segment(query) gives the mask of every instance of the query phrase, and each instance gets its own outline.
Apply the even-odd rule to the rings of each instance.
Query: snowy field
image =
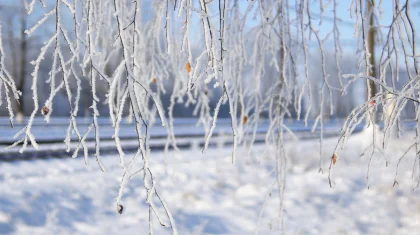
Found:
[[[402,162],[398,176],[399,186],[392,188],[398,159],[411,144],[412,137],[407,135],[402,140],[392,140],[386,155],[390,162],[386,168],[384,157],[373,156],[370,189],[366,188],[366,175],[369,156],[358,157],[368,144],[369,130],[354,135],[350,140],[348,147],[339,157],[334,173],[335,187],[329,188],[327,175],[330,157],[337,138],[324,139],[324,174],[318,174],[319,148],[318,140],[287,142],[288,164],[287,182],[284,203],[284,224],[286,234],[417,234],[420,230],[420,191],[411,177],[415,151],[410,152]],[[109,156],[102,158],[109,172],[102,173],[93,158],[87,167],[82,158],[72,159],[56,159],[9,162],[0,162],[0,234],[148,234],[148,208],[145,202],[146,195],[140,175],[134,176],[126,187],[122,200],[124,211],[121,215],[117,213],[115,203],[122,172],[118,165],[118,156]],[[161,195],[168,205],[175,219],[179,234],[255,234],[258,230],[259,234],[278,234],[278,195],[275,182],[275,160],[271,149],[266,149],[262,146],[255,146],[250,152],[244,148],[239,149],[237,165],[230,164],[230,149],[209,149],[205,155],[198,149],[170,152],[165,165],[163,153],[152,153],[151,167]],[[160,226],[154,217],[155,234],[170,234],[170,230]]]

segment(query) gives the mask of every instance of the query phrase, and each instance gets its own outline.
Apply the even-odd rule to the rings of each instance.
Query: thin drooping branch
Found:
[[[19,96],[21,95],[21,92],[17,90],[16,85],[13,78],[9,72],[7,71],[5,61],[5,54],[2,41],[2,29],[0,24],[0,107],[2,104],[2,88],[4,85],[4,95],[6,98],[7,108],[11,127],[13,127],[13,119],[14,115],[12,107],[11,96],[17,101],[19,100]]]

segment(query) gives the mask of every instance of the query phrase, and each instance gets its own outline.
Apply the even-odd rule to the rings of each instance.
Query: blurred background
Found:
[[[45,41],[53,34],[55,22],[49,18],[46,24],[29,37],[25,34],[25,30],[33,26],[50,8],[35,7],[34,12],[28,16],[25,7],[24,0],[1,0],[0,5],[0,21],[2,25],[3,46],[6,54],[6,66],[14,78],[18,88],[23,94],[18,103],[14,101],[13,108],[20,115],[27,116],[33,111],[33,103],[31,89],[31,74],[34,67],[29,63],[36,59]],[[348,10],[349,1],[340,1],[339,6],[341,42],[343,51],[339,64],[343,74],[359,71],[358,64],[359,57],[356,50],[358,41],[354,37],[354,19],[350,18]],[[337,89],[332,91],[333,106],[335,110],[331,117],[329,107],[324,108],[325,118],[343,118],[354,108],[359,104],[365,101],[366,93],[366,83],[360,80],[353,85],[349,87],[346,94],[342,95]],[[309,43],[309,69],[312,88],[313,106],[318,108],[321,97],[319,89],[322,85],[323,81],[320,63],[320,56],[318,43],[313,38]],[[38,86],[40,107],[42,107],[49,94],[49,85],[42,82],[47,80],[52,62],[52,47],[47,53],[38,72],[40,80]],[[334,46],[328,42],[333,40],[329,39],[325,42],[326,68],[332,87],[339,87],[339,83],[334,53]],[[89,107],[92,102],[91,92],[88,79],[82,79],[82,90],[79,117],[87,117],[91,115]],[[54,100],[52,117],[67,116],[70,110],[65,93],[65,89],[61,89]],[[101,116],[109,115],[108,107],[105,102],[105,95],[109,85],[102,81],[98,83],[97,92],[101,101],[98,106]],[[267,90],[277,73],[274,67],[265,63],[266,76],[261,78],[262,84],[261,91]],[[174,110],[174,117],[192,117],[194,105],[177,104]],[[161,95],[163,107],[169,106],[173,82],[173,78],[162,79],[167,92]],[[325,36],[332,26],[332,13],[328,11],[323,17],[323,24],[319,26],[320,34]],[[119,57],[107,62],[105,70],[110,76],[116,67]],[[212,109],[216,105],[220,92],[217,88],[209,92]],[[145,22],[154,15],[153,7],[148,8],[142,8],[142,17]],[[405,84],[408,78],[405,68],[401,68],[397,87]],[[403,111],[402,116],[408,118],[413,118],[414,110],[410,103]],[[419,4],[413,3],[412,10],[414,19],[420,20],[418,12]],[[192,51],[197,51],[202,48],[202,40],[197,40],[193,45]],[[228,106],[223,105],[219,117],[228,117]],[[384,12],[391,11],[391,2],[383,3]],[[7,116],[6,108],[3,104],[0,108],[0,116]],[[303,114],[307,107],[308,97],[303,97]],[[310,118],[316,117],[319,111],[315,109],[311,109]],[[63,11],[64,23],[67,15],[69,24],[71,23],[71,15]],[[389,21],[391,16],[384,14],[383,25]],[[319,19],[319,15],[315,11],[312,15],[315,20]],[[56,1],[46,0],[47,7]],[[303,81],[304,71],[300,71],[301,80]],[[244,74],[244,79],[248,79],[251,74]],[[314,0],[314,10],[318,4]],[[73,91],[75,84],[70,84]],[[165,38],[158,39],[163,43]],[[378,46],[376,50],[383,49]],[[249,27],[254,23],[249,22]],[[380,53],[376,53],[377,58]]]

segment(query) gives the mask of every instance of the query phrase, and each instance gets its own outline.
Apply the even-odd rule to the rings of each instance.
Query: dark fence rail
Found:
[[[12,129],[7,118],[0,118],[0,161],[8,161],[45,158],[58,157],[71,157],[73,150],[77,147],[78,143],[75,135],[72,135],[71,151],[67,152],[65,148],[64,140],[68,124],[68,118],[52,118],[50,123],[46,123],[42,118],[35,118],[33,125],[32,132],[35,136],[40,147],[38,151],[29,145],[25,153],[19,153],[20,146],[5,150],[6,147],[12,145],[16,140],[12,137],[27,124],[17,124]],[[177,138],[177,147],[181,149],[194,148],[203,148],[204,144],[205,132],[203,126],[196,126],[198,119],[190,118],[174,119],[174,131]],[[114,131],[109,118],[99,118],[100,125],[101,145],[101,155],[109,155],[116,154],[117,151],[113,137]],[[230,119],[218,119],[217,125],[210,143],[210,147],[219,147],[232,145]],[[125,152],[130,153],[137,151],[138,145],[134,123],[129,123],[124,120],[121,124],[120,134],[121,144]],[[310,139],[319,138],[320,127],[316,127],[312,133],[313,121],[309,121],[307,126],[304,125],[303,121],[287,120],[286,125],[299,139]],[[161,126],[158,119],[154,126],[149,130],[150,136],[150,148],[154,151],[164,150],[168,134],[166,128]],[[343,119],[332,119],[324,124],[324,137],[338,136],[343,122]],[[265,142],[265,134],[269,127],[268,120],[261,120],[256,131],[257,134],[256,143],[261,143]],[[77,118],[79,132],[83,135],[86,130],[91,123],[91,119]],[[91,131],[86,140],[90,155],[92,155],[95,147],[94,138],[94,133]],[[408,130],[413,128],[415,124],[413,121],[406,121],[403,127]],[[242,141],[245,143],[251,139],[251,133]],[[354,130],[357,132],[362,130],[364,126],[360,125]],[[83,155],[83,150],[78,153]],[[169,149],[172,149],[172,145],[169,145]],[[252,127],[249,131],[253,131]]]

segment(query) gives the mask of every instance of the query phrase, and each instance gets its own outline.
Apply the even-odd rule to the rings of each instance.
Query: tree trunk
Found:
[[[23,121],[24,111],[24,98],[25,90],[24,92],[25,86],[26,68],[25,68],[27,57],[27,38],[25,32],[25,30],[27,26],[25,10],[24,5],[24,0],[22,0],[22,8],[20,14],[20,34],[21,32],[20,39],[20,54],[21,58],[20,63],[20,69],[19,76],[17,79],[17,89],[21,91],[22,95],[19,100],[18,107],[17,118],[17,122],[20,123]],[[19,65],[15,65],[16,67]]]
[[[372,9],[372,2],[374,2],[374,0],[367,0],[367,13],[369,17],[369,23],[368,34],[367,43],[368,49],[368,53],[370,53],[369,62],[368,64],[372,67],[369,70],[367,75],[372,77],[376,77],[376,73],[375,52],[375,36],[376,30],[374,27],[374,22],[373,13],[371,13]],[[376,89],[375,82],[371,80],[367,80],[367,96],[368,100],[375,96],[376,92]],[[375,113],[373,110],[371,113],[371,118],[370,116],[372,122],[375,122]]]

